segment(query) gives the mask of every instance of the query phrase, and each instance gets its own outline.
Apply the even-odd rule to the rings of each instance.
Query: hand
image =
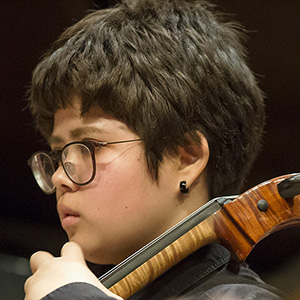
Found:
[[[39,300],[56,289],[64,285],[74,282],[83,282],[91,284],[95,286],[111,297],[119,300],[123,299],[114,294],[104,287],[93,273],[88,269],[81,249],[79,245],[73,242],[68,242],[63,247],[61,251],[61,257],[54,258],[54,256],[47,252],[40,251],[33,254],[30,260],[30,264],[33,275],[25,282],[24,290],[26,295],[24,300]]]

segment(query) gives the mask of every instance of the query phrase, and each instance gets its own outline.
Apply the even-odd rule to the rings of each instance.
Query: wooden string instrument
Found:
[[[267,236],[276,231],[292,226],[299,226],[300,222],[300,174],[284,175],[262,183],[252,188],[239,196],[230,196],[216,198],[210,201],[173,227],[98,279],[114,293],[126,299],[141,289],[175,265],[204,245],[216,242],[220,243],[228,249],[234,258],[240,261],[245,260],[255,245]]]

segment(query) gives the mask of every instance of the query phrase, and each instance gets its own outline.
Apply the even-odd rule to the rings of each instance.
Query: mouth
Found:
[[[62,227],[66,230],[71,227],[74,227],[78,220],[79,220],[79,216],[73,215],[69,215],[67,216],[61,221]]]
[[[71,211],[73,212],[69,212],[65,211],[64,213],[63,211],[62,217],[63,215],[62,219],[64,219],[68,217],[79,217],[79,214],[75,212]]]
[[[73,227],[78,223],[79,219],[80,216],[78,214],[74,214],[66,213],[61,220],[61,224],[64,230],[66,230],[71,227]]]
[[[61,205],[58,207],[58,211],[62,227],[66,230],[67,229],[70,227],[74,227],[77,223],[79,221],[80,217],[79,213],[76,212],[71,209]]]

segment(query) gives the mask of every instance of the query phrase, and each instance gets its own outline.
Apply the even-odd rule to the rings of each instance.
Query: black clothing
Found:
[[[255,300],[279,300],[284,295],[276,289],[266,284],[252,271],[248,267],[245,263],[238,264],[230,260],[230,254],[227,249],[217,244],[211,244],[203,247],[175,266],[146,287],[129,298],[131,300],[161,300],[175,298],[185,299],[212,300],[230,299],[231,300]],[[57,299],[62,299],[66,300],[71,299],[107,300],[112,299],[96,288],[88,284],[80,283],[72,283],[56,290],[43,298],[44,300]]]

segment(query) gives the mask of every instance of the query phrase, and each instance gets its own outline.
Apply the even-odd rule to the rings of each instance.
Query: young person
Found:
[[[103,287],[85,264],[85,260],[98,264],[117,264],[214,197],[238,193],[258,151],[264,123],[264,107],[262,93],[245,61],[245,52],[240,42],[242,35],[238,24],[227,21],[215,11],[213,5],[203,1],[173,0],[132,0],[121,3],[112,8],[93,12],[63,33],[34,70],[29,96],[29,103],[38,128],[52,149],[50,153],[36,152],[29,161],[38,183],[46,193],[56,192],[58,215],[70,241],[62,248],[62,257],[54,258],[48,253],[38,252],[30,259],[33,275],[25,284],[26,299],[98,299],[119,298]],[[174,297],[190,297],[194,299],[247,299],[279,299],[276,290],[262,282],[247,266],[231,263],[229,252],[219,244],[212,244],[203,247],[129,299],[168,299]]]

